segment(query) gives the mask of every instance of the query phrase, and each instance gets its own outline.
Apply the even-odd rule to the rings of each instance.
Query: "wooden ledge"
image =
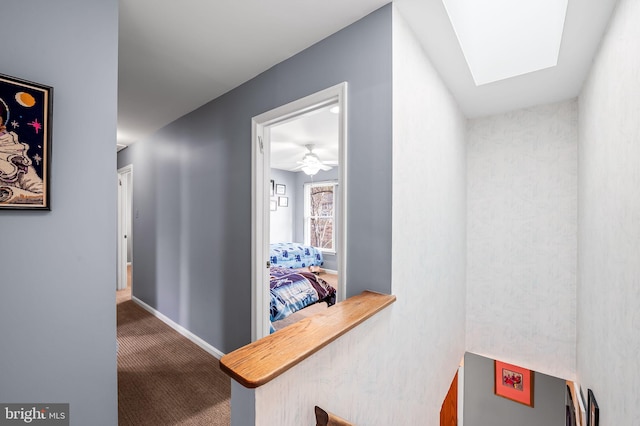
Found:
[[[359,295],[354,296],[327,309],[323,312],[306,318],[224,356],[220,360],[220,366],[223,371],[242,385],[248,388],[255,388],[265,384],[299,363],[394,302],[396,296],[365,291]]]

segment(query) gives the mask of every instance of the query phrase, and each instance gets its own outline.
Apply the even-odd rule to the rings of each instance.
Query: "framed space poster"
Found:
[[[0,74],[0,209],[33,209],[50,210],[50,164],[51,142],[52,88],[47,86]]]
[[[494,361],[494,394],[528,406],[534,407],[534,376],[533,371],[499,361]]]

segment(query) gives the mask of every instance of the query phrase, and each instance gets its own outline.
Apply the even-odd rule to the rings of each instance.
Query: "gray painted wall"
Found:
[[[3,1],[0,39],[4,40],[0,72],[49,85],[54,87],[51,180],[51,212],[0,211],[0,224],[4,249],[0,258],[1,281],[0,310],[0,403],[70,402],[70,425],[117,425],[116,340],[115,297],[116,277],[116,161],[115,154],[116,122],[118,2],[114,0],[32,0],[27,2]]]
[[[134,163],[134,243],[133,294],[225,353],[250,342],[251,294],[250,260],[251,256],[251,117],[344,81],[348,82],[349,112],[349,200],[348,295],[357,294],[366,289],[389,293],[391,288],[391,151],[392,136],[391,8],[387,6],[270,69],[244,84],[165,127],[147,140],[139,142],[120,153],[118,167]]]
[[[565,397],[566,381],[558,378],[539,373],[534,373],[534,408],[494,395],[494,360],[470,353],[466,353],[464,359],[464,426],[471,426],[563,426],[565,419]]]
[[[294,227],[297,222],[302,220],[302,216],[296,216],[296,204],[299,198],[302,197],[302,192],[298,190],[298,186],[296,185],[297,173],[275,169],[271,169],[271,178],[276,184],[285,185],[285,195],[279,195],[275,194],[270,199],[278,203],[280,197],[286,197],[288,200],[288,207],[277,206],[276,211],[270,211],[270,242],[274,243],[281,242],[303,242],[303,240],[296,237],[294,231]]]

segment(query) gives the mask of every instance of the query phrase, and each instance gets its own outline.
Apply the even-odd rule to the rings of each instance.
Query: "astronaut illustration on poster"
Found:
[[[43,89],[18,80],[12,80],[0,75],[0,208],[48,208],[47,188],[45,180],[48,176],[48,146],[49,142],[48,125],[50,104],[49,103],[50,90]]]

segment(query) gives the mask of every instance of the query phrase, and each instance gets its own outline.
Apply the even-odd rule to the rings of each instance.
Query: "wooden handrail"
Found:
[[[321,312],[306,318],[224,356],[220,360],[220,366],[223,371],[242,385],[248,388],[256,388],[272,380],[369,318],[395,301],[396,296],[367,291],[347,299]]]
[[[356,426],[351,423],[343,419],[316,406],[315,408],[316,422],[316,426]]]

